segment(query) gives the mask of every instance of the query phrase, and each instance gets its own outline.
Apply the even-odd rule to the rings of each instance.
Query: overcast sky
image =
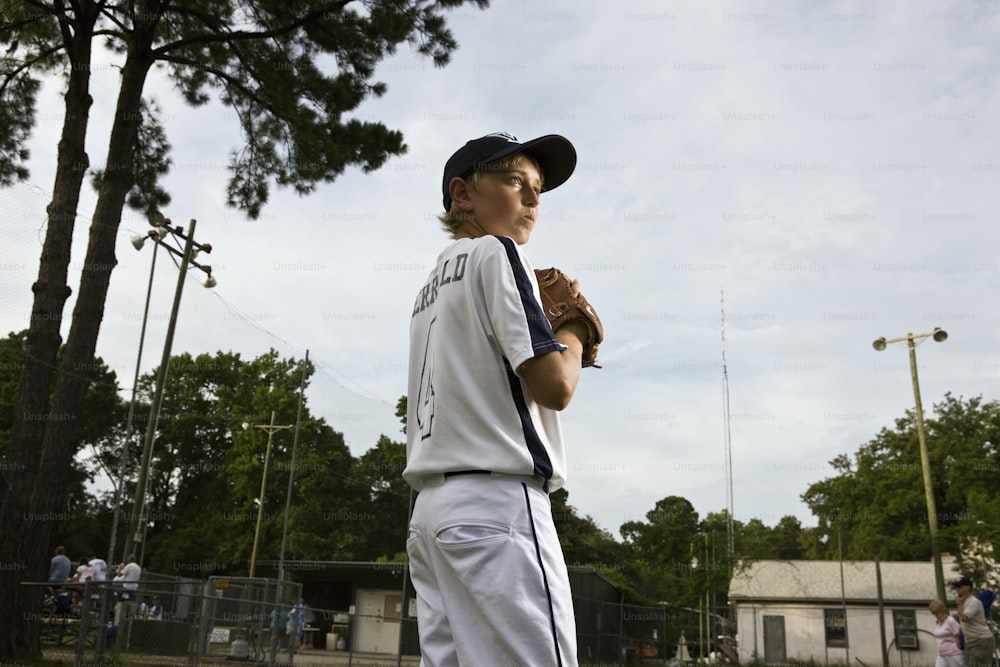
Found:
[[[724,294],[734,516],[772,524],[789,514],[816,525],[800,497],[809,485],[831,475],[830,459],[855,451],[915,405],[905,342],[876,353],[871,341],[944,328],[950,338],[916,349],[925,412],[945,395],[1000,397],[997,195],[1000,184],[1000,4],[989,2],[737,2],[509,2],[449,15],[459,46],[449,67],[436,69],[404,48],[378,70],[389,91],[357,114],[403,131],[409,151],[372,175],[351,172],[305,198],[278,191],[258,221],[224,208],[225,164],[240,140],[234,117],[219,105],[188,109],[161,79],[148,87],[164,109],[175,165],[165,184],[174,200],[166,212],[176,225],[197,219],[196,239],[210,243],[218,288],[205,290],[194,272],[186,284],[173,351],[198,354],[232,349],[250,360],[273,347],[286,357],[309,355],[320,367],[307,394],[310,409],[343,433],[356,456],[373,446],[381,433],[403,440],[393,407],[405,391],[408,321],[414,296],[448,239],[438,227],[442,164],[467,139],[502,130],[524,139],[556,132],[575,142],[580,160],[574,177],[542,199],[540,221],[525,251],[537,267],[558,266],[576,278],[604,321],[603,369],[587,369],[563,421],[569,454],[569,503],[617,536],[621,523],[643,519],[658,500],[674,494],[689,499],[701,516],[726,509],[727,493],[721,318]],[[38,121],[30,183],[0,191],[0,322],[5,332],[27,327],[62,114],[58,87],[48,87]],[[98,351],[128,388],[134,371],[151,249],[135,252],[128,238],[149,228],[141,218],[125,213]],[[142,368],[147,373],[159,362],[177,271],[160,253]],[[98,86],[88,147],[92,165],[103,166],[117,72],[105,63],[96,67]],[[77,282],[95,197],[87,190],[80,206],[71,280]]]

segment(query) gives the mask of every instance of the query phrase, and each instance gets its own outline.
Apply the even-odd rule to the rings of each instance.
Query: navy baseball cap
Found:
[[[445,212],[449,210],[452,202],[449,192],[449,184],[454,177],[463,178],[486,165],[516,153],[526,153],[538,161],[543,177],[543,192],[554,189],[566,181],[573,173],[577,160],[576,150],[569,140],[559,135],[545,135],[529,141],[521,142],[512,134],[504,132],[497,132],[469,141],[451,156],[445,165],[443,179],[443,200]]]
[[[973,582],[968,577],[964,577],[964,576],[959,578],[952,582],[952,587],[957,588],[962,586],[966,586],[973,587]]]

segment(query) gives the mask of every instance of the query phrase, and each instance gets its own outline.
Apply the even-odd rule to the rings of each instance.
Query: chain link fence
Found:
[[[712,663],[738,662],[735,646],[735,628],[724,617],[713,610],[685,608],[670,605],[652,606],[641,606],[595,600],[575,598],[578,634],[578,651],[581,664],[610,665],[642,665],[667,664],[673,661],[691,662],[707,658]]]
[[[111,582],[92,582],[54,587],[46,583],[43,607],[39,615],[43,653],[48,657],[73,661],[75,665],[141,662],[194,665],[205,662],[251,661],[289,663],[288,654],[296,649],[294,642],[305,628],[304,615],[298,606],[301,601],[301,584],[260,578],[214,578],[203,580],[144,573],[136,589],[126,589]]]
[[[419,646],[416,621],[403,610],[386,607],[382,615],[358,614],[356,609],[342,610],[313,609],[303,605],[301,583],[271,579],[213,577],[206,580],[144,573],[135,591],[122,589],[107,581],[55,588],[48,584],[29,584],[46,587],[44,607],[40,614],[43,653],[46,658],[73,662],[76,667],[99,664],[118,665],[209,665],[245,662],[260,665],[283,665],[383,667],[419,664]],[[575,596],[580,664],[594,666],[667,664],[675,660],[694,660],[714,654],[716,663],[729,659],[722,636],[733,633],[722,616],[701,610],[664,605],[653,607],[628,605]]]

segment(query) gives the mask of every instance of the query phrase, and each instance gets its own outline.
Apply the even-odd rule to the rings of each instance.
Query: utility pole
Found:
[[[266,489],[266,484],[273,434],[277,431],[294,427],[290,425],[275,425],[276,412],[272,409],[270,425],[255,425],[247,423],[243,424],[244,429],[257,428],[267,431],[268,435],[258,507],[255,532],[251,556],[249,575],[252,579],[255,575],[256,559],[257,555]]]

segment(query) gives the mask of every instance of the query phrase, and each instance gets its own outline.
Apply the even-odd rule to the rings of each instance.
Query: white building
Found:
[[[741,665],[756,661],[768,664],[811,661],[817,664],[883,665],[883,638],[890,665],[918,666],[934,664],[937,652],[932,632],[936,620],[928,609],[929,602],[937,597],[933,563],[904,562],[840,561],[757,561],[737,570],[731,582],[729,594],[737,622],[739,654]],[[952,564],[945,562],[946,583],[957,577]],[[954,612],[954,601],[946,601]],[[881,605],[879,594],[879,577],[881,581]]]

